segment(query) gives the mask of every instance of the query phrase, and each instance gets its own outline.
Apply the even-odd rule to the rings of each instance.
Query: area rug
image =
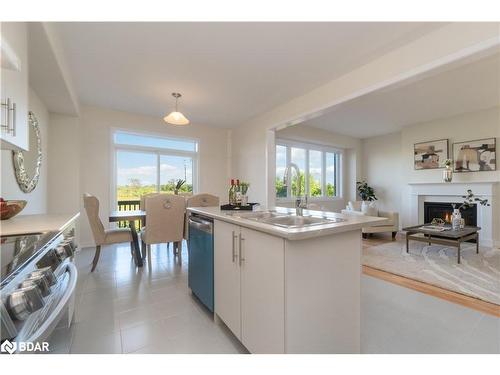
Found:
[[[475,244],[467,243],[462,245],[461,265],[457,263],[457,249],[441,245],[429,245],[418,242],[410,242],[410,253],[406,254],[406,244],[399,242],[392,242],[363,249],[362,263],[367,266],[423,282],[499,305],[500,305],[500,249],[490,248],[480,248],[480,253],[476,254]]]

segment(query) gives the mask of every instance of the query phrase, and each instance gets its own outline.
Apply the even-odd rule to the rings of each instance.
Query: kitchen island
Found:
[[[190,214],[210,218],[214,221],[214,285],[215,317],[222,320],[251,353],[360,353],[360,286],[361,264],[361,228],[382,222],[384,218],[361,216],[347,216],[336,213],[304,210],[304,218],[296,217],[294,209],[278,208],[263,213],[223,211],[216,207],[194,207],[188,209]]]

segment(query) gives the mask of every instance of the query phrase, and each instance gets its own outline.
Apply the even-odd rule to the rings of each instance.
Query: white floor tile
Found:
[[[165,245],[153,246],[151,267],[146,263],[142,269],[136,268],[130,256],[130,248],[125,245],[104,246],[95,273],[90,271],[95,248],[84,249],[77,254],[76,261],[80,274],[77,289],[78,296],[75,311],[74,323],[68,332],[59,332],[53,335],[55,352],[88,353],[238,353],[246,353],[245,349],[226,327],[213,321],[213,315],[189,291],[187,277],[187,248],[184,243],[182,257],[174,256],[171,247],[167,250]]]

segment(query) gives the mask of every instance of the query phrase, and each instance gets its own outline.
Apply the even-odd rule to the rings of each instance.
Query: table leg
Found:
[[[138,236],[136,228],[135,223],[132,219],[130,222],[130,227],[132,235],[132,237],[134,245],[134,251],[135,255],[134,259],[135,259],[136,266],[141,267],[143,266],[143,258],[142,258],[140,249],[139,245]]]
[[[479,233],[476,233],[476,253],[479,254]]]
[[[407,233],[406,236],[406,252],[409,253],[409,235],[411,234]]]
[[[462,263],[461,262],[461,242],[462,241],[458,240],[458,246],[457,244],[458,252],[458,264]]]
[[[428,239],[428,245],[431,246],[431,235],[429,235],[431,234],[427,235]]]

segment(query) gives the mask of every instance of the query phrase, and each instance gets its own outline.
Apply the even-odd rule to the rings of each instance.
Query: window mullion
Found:
[[[327,197],[326,182],[326,152],[324,151],[322,151],[321,164],[321,196],[323,197]]]
[[[160,154],[159,152],[155,153],[157,154],[157,191],[159,194],[160,190]]]
[[[304,185],[304,191],[303,193],[304,197],[309,196],[309,150],[307,147],[305,150],[305,163],[304,180],[305,178]]]
[[[291,198],[291,180],[292,182],[291,175],[291,170],[288,171],[287,179],[286,184],[287,182],[287,198]],[[291,148],[290,146],[286,146],[286,168],[289,168],[291,161]]]

